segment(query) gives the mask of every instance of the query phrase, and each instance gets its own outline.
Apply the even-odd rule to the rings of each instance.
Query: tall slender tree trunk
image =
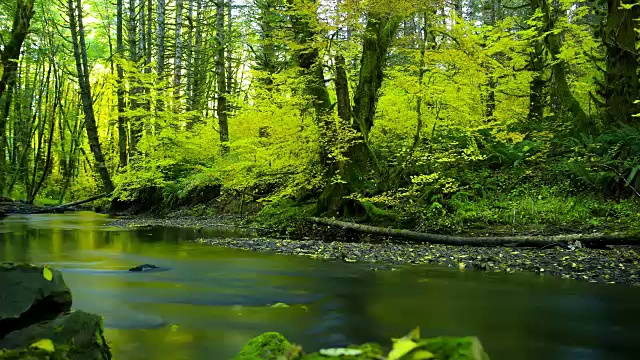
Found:
[[[128,38],[130,61],[137,65],[143,55],[141,51],[139,51],[142,40],[140,39],[142,31],[139,26],[138,15],[138,0],[129,0],[128,34]],[[129,160],[137,154],[137,147],[140,136],[140,118],[136,116],[129,119]],[[130,85],[129,108],[131,110],[139,109],[141,104],[139,100],[140,94],[143,90],[139,79],[135,77],[130,77]],[[140,15],[144,18],[144,12]]]
[[[226,76],[227,94],[231,95],[234,91],[234,79],[232,55],[233,53],[233,48],[231,45],[232,42],[231,39],[233,27],[232,10],[232,6],[233,0],[227,0],[226,9],[227,13],[226,34]]]
[[[180,112],[180,93],[182,69],[183,43],[182,38],[183,16],[183,0],[176,0],[176,25],[175,38],[176,44],[174,66],[174,92],[175,104],[174,108],[176,112]]]
[[[202,40],[202,31],[203,11],[202,0],[197,0],[196,13],[196,19],[194,57],[194,72],[191,107],[189,110],[197,112],[193,121],[195,122],[199,121],[202,109],[202,101],[203,91],[202,87],[203,83],[202,54],[201,56]]]
[[[193,78],[195,73],[193,67],[194,45],[194,33],[196,24],[195,24],[193,16],[194,6],[193,0],[188,0],[188,4],[187,17],[189,24],[187,39],[187,46],[186,50],[187,52],[186,75],[186,89],[187,109],[190,110],[193,106],[193,96],[192,92]]]
[[[117,67],[117,94],[118,120],[118,137],[119,159],[119,166],[122,168],[126,167],[128,162],[127,142],[126,119],[124,115],[126,105],[125,100],[124,75],[124,71],[120,62],[124,57],[123,24],[124,7],[123,0],[117,0],[116,49],[119,61]]]
[[[34,9],[34,0],[17,0],[10,40],[5,44],[0,57],[0,64],[3,70],[0,80],[0,196],[4,194],[5,184],[5,176],[7,172],[6,156],[7,140],[6,128],[11,102],[12,95],[16,80],[16,76],[18,68],[18,61],[20,57],[20,52],[24,41],[29,32],[31,21],[35,13]]]
[[[165,0],[157,0],[156,13],[156,44],[157,48],[156,59],[156,71],[158,78],[162,81],[164,80],[165,62],[165,42],[166,28],[165,11],[166,5]],[[163,93],[160,89],[157,104],[157,111],[162,111],[164,108]]]
[[[90,148],[94,156],[95,164],[94,168],[98,173],[102,181],[104,190],[108,193],[112,192],[114,187],[109,174],[102,151],[99,139],[90,86],[90,81],[83,22],[83,16],[81,0],[77,0],[75,7],[73,0],[68,0],[68,14],[76,66],[86,127]]]
[[[216,108],[218,119],[221,145],[223,154],[228,152],[229,133],[228,126],[227,93],[225,70],[225,48],[226,44],[225,39],[225,25],[224,21],[225,13],[225,0],[217,0],[216,5],[216,30],[217,34],[216,69],[216,75],[218,88],[217,101],[217,108]]]

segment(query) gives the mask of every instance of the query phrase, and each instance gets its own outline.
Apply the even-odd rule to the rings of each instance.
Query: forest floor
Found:
[[[288,234],[283,236],[267,229],[254,228],[259,237],[249,238],[199,238],[198,243],[253,251],[266,252],[352,262],[366,262],[386,265],[417,264],[432,264],[470,271],[476,270],[508,273],[524,271],[592,282],[626,284],[640,287],[640,246],[610,246],[603,249],[555,247],[541,248],[480,247],[409,243],[378,236],[372,236],[309,224],[300,224]],[[110,226],[120,227],[155,226],[189,227],[199,229],[226,226],[253,227],[245,218],[229,216],[225,217],[187,216],[165,217],[132,216],[115,220]]]

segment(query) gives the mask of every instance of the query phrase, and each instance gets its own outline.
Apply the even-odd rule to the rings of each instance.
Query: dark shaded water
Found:
[[[317,261],[305,258],[254,253],[185,242],[197,236],[194,231],[175,229],[142,229],[129,231],[104,227],[110,221],[104,216],[91,213],[14,216],[0,221],[0,261],[19,261],[49,264],[62,271],[74,294],[74,308],[102,314],[105,319],[106,334],[116,359],[147,359],[168,360],[191,359],[229,359],[252,337],[265,331],[279,331],[308,350],[371,341],[388,342],[389,338],[403,335],[418,324],[424,335],[478,335],[492,359],[639,359],[637,343],[640,339],[640,289],[618,285],[601,285],[527,274],[505,275],[427,267],[409,267],[391,271],[371,271],[369,265]],[[126,269],[144,263],[169,266],[171,271],[152,273],[129,273]],[[288,308],[269,308],[275,302],[293,304]],[[240,235],[224,230],[218,236]]]

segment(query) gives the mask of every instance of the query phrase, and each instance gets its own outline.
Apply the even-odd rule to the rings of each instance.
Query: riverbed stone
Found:
[[[72,295],[59,271],[46,267],[26,264],[2,263],[0,267],[0,313],[0,338],[13,331],[21,329],[40,322],[55,319],[58,315],[70,311],[72,304]]]
[[[39,323],[10,333],[0,340],[0,360],[17,359],[52,359],[85,360],[111,360],[111,354],[104,336],[102,321],[100,316],[80,311],[75,311],[60,316],[53,320]]]

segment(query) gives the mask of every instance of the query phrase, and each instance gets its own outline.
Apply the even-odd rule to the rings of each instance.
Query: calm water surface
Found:
[[[640,340],[640,288],[595,284],[527,274],[505,275],[431,267],[411,267],[390,271],[371,271],[369,265],[316,261],[301,257],[264,254],[194,244],[187,241],[198,236],[194,231],[166,228],[123,230],[108,227],[109,218],[92,213],[75,213],[60,215],[11,216],[0,222],[0,261],[19,261],[49,264],[62,271],[74,297],[74,308],[101,314],[105,319],[106,334],[117,360],[147,359],[168,360],[191,359],[230,359],[247,340],[265,331],[279,331],[308,350],[371,341],[387,343],[389,338],[402,336],[417,324],[425,335],[478,335],[492,359],[640,359],[637,347]],[[129,273],[126,269],[144,263],[172,267],[171,271],[152,273]],[[226,229],[207,236],[239,236]],[[290,308],[269,308],[276,301],[291,304]]]

